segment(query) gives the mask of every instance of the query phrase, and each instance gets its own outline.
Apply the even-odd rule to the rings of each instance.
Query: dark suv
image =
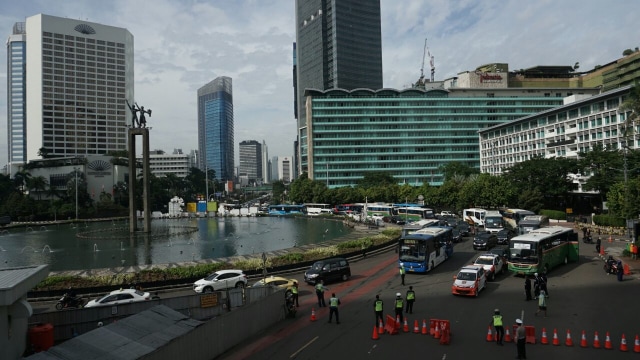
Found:
[[[350,265],[345,258],[330,258],[332,259],[321,260],[314,263],[304,274],[304,279],[308,284],[315,285],[318,281],[322,280],[326,283],[332,281],[340,281],[338,280],[346,281],[351,275]]]
[[[498,239],[496,235],[486,231],[482,231],[477,233],[474,238],[473,243],[473,248],[476,250],[487,250],[492,248],[496,246],[498,242]]]

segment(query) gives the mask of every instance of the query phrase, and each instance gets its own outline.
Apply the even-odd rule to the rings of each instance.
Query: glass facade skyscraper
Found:
[[[383,88],[380,0],[296,0],[296,29],[295,64],[297,71],[295,90],[296,94],[298,141],[301,150],[305,147],[307,122],[306,111],[307,104],[304,95],[305,89],[340,89],[351,90],[359,88],[378,89]],[[307,154],[301,151],[299,155],[300,165],[306,163]],[[302,165],[300,171],[307,171]]]
[[[213,169],[216,175],[216,179],[224,181],[229,180],[234,180],[234,120],[232,86],[232,78],[223,76],[215,79],[198,90],[198,147],[200,156],[198,165],[201,170]]]
[[[7,45],[7,114],[8,158],[9,164],[26,162],[26,66],[26,27],[24,22],[19,22],[14,25],[12,34],[8,38]]]
[[[263,153],[262,144],[255,140],[246,140],[239,143],[239,176],[246,176],[249,181],[263,180]]]

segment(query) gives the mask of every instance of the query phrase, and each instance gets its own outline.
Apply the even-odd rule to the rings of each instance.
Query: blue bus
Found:
[[[423,228],[401,237],[399,241],[399,265],[404,267],[407,272],[424,273],[429,272],[453,255],[453,249],[452,238],[453,240],[452,228],[448,227],[433,226]]]
[[[280,204],[278,205],[270,205],[268,208],[268,214],[277,216],[286,215],[306,215],[306,207],[303,205],[296,205]]]

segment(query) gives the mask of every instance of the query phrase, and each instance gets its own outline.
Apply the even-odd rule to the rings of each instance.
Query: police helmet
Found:
[[[401,297],[402,296],[401,293],[396,293],[396,297]]]

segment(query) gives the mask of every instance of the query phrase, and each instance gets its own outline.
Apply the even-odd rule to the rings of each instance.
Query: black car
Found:
[[[507,260],[508,262],[509,256],[509,249],[506,247],[495,247],[495,248],[488,250],[487,253],[489,253],[496,254],[502,257],[506,265]]]
[[[481,231],[476,234],[473,241],[473,248],[476,250],[488,250],[496,246],[498,242],[496,235],[486,231]]]
[[[395,215],[390,217],[390,222],[399,225],[405,225],[406,223],[406,219],[400,216]]]
[[[452,231],[452,240],[454,243],[458,243],[462,241],[463,239],[462,233],[461,233],[460,229],[456,228],[453,228]]]
[[[470,232],[470,228],[469,224],[462,220],[459,220],[455,226],[455,228],[459,229],[460,233],[461,231],[462,236],[468,236]]]
[[[504,245],[508,245],[509,244],[509,240],[514,236],[515,236],[515,232],[513,230],[504,228],[506,229],[501,230],[496,234],[498,239],[498,244]]]

